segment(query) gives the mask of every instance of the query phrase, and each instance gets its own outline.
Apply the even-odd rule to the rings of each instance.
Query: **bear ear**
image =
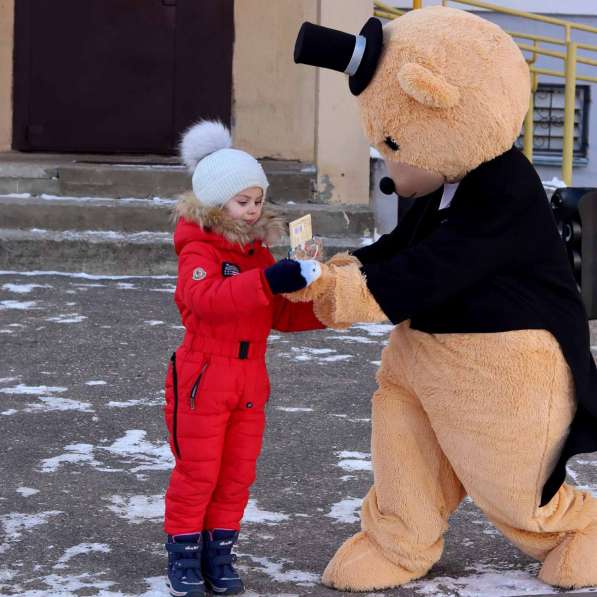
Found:
[[[455,106],[461,97],[458,88],[447,81],[439,75],[435,74],[425,67],[419,64],[413,63],[406,63],[400,69],[398,73],[399,84],[405,93],[423,105],[434,108],[449,108]]]

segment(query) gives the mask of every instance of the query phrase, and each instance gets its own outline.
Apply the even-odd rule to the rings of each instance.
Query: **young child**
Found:
[[[174,243],[179,262],[175,298],[186,332],[182,344],[172,356],[167,376],[165,415],[175,462],[166,496],[165,523],[168,558],[168,584],[172,595],[190,597],[202,596],[206,588],[220,594],[241,593],[245,586],[233,566],[232,547],[236,540],[253,481],[265,423],[264,411],[270,390],[265,361],[266,343],[270,330],[297,331],[325,328],[314,316],[311,303],[291,303],[278,294],[306,287],[319,273],[318,262],[285,260],[276,263],[267,247],[283,230],[283,222],[263,209],[268,182],[261,166],[251,155],[231,147],[230,133],[221,123],[205,121],[194,126],[182,137],[181,156],[192,172],[192,192],[183,197],[176,205]]]

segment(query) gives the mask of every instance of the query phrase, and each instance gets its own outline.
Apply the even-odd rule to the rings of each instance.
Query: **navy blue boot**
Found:
[[[232,548],[238,537],[238,532],[229,530],[203,531],[203,548],[201,557],[202,571],[208,590],[218,594],[236,594],[244,592],[245,588],[243,583],[233,565],[236,560],[236,555],[232,554]]]
[[[168,553],[168,587],[171,595],[177,597],[205,597],[205,584],[201,572],[201,555],[202,549],[201,534],[179,535],[169,536],[165,546]]]

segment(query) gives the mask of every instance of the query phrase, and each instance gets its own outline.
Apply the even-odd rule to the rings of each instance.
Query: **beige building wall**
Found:
[[[233,68],[233,130],[235,144],[259,157],[270,157],[313,162],[315,149],[315,98],[316,70],[297,68],[292,57],[294,40],[301,24],[306,20],[318,22],[318,0],[235,0],[235,42]]]
[[[12,92],[13,70],[13,44],[14,0],[0,0],[0,151],[10,150],[12,142]]]
[[[233,129],[235,144],[258,156],[297,160],[314,163],[318,170],[318,191],[320,199],[333,202],[369,204],[369,150],[360,128],[355,98],[349,92],[347,78],[344,74],[294,64],[292,56],[295,39],[301,24],[306,20],[356,34],[373,12],[372,1],[364,0],[235,0],[235,41],[233,75]]]
[[[318,69],[319,81],[317,99],[316,163],[318,171],[318,184],[320,196],[323,200],[335,202],[369,204],[370,163],[369,146],[361,130],[356,98],[349,92],[347,75],[325,69]],[[320,25],[356,34],[373,14],[373,3],[362,0],[321,0]]]

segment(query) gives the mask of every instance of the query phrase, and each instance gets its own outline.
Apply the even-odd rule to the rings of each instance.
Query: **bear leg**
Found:
[[[395,564],[386,558],[381,550],[364,532],[360,531],[346,541],[338,550],[325,569],[322,578],[322,583],[327,586],[342,591],[371,591],[399,586],[424,575],[426,571],[415,573]]]
[[[540,571],[539,578],[543,581],[554,586],[573,589],[593,586],[597,586],[597,521],[586,528],[570,534],[554,549],[547,556]]]

